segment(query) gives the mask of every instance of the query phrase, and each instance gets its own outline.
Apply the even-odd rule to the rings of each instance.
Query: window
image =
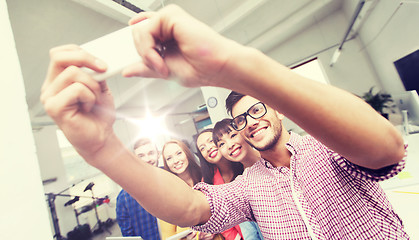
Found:
[[[315,58],[310,60],[309,60],[295,66],[291,68],[292,70],[293,71],[303,76],[316,81],[321,82],[319,83],[329,84],[329,83],[323,71],[323,69],[320,62]]]
[[[72,182],[80,181],[100,174],[100,171],[86,163],[82,157],[78,153],[67,139],[61,130],[57,130],[57,136],[59,145],[61,150],[61,154],[66,172],[67,176],[67,180],[71,183]]]

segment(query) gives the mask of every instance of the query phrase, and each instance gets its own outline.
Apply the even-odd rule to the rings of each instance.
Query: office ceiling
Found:
[[[50,119],[46,115],[39,101],[40,90],[45,76],[49,60],[48,52],[50,48],[58,45],[70,43],[81,44],[126,26],[128,19],[136,13],[131,11],[111,0],[91,0],[87,1],[77,0],[7,0],[9,13],[25,83],[27,101],[30,114],[33,124],[39,126],[51,124]],[[258,48],[266,53],[282,43],[295,34],[304,30],[315,22],[342,8],[343,0],[301,0],[297,1],[279,0],[168,0],[127,0],[143,10],[157,10],[163,6],[173,3],[181,6],[192,15],[211,26],[223,35],[243,44]],[[141,79],[137,78],[125,79],[117,75],[107,81],[114,93],[117,110],[126,114],[137,117],[144,113],[147,107],[152,112],[167,111],[177,106],[175,111],[182,112],[193,111],[197,108],[182,109],[183,103],[202,94],[200,89],[189,89],[181,87],[175,83],[157,79]]]

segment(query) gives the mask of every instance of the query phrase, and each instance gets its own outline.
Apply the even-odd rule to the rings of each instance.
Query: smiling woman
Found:
[[[164,164],[164,168],[168,171],[180,177],[184,181],[191,187],[197,183],[201,181],[202,176],[200,167],[197,163],[193,154],[184,142],[177,140],[171,140],[166,142],[162,150],[162,155]]]
[[[201,166],[203,177],[203,181],[210,184],[219,184],[222,182],[229,182],[233,180],[237,176],[243,172],[243,165],[240,163],[231,162],[224,158],[221,153],[218,152],[218,149],[214,142],[212,138],[212,129],[205,129],[196,136],[195,143],[198,150],[197,153]],[[218,172],[218,175],[222,174],[222,180],[218,183],[214,177]],[[220,181],[221,179],[217,178]]]
[[[215,124],[213,132],[213,139],[219,150],[224,157],[231,161],[235,162],[239,162],[243,164],[244,168],[250,167],[260,159],[260,153],[255,149],[248,144],[240,134],[240,132],[234,130],[231,124],[232,119],[228,118],[220,121]]]
[[[183,141],[175,140],[170,140],[163,145],[162,153],[164,164],[164,168],[168,171],[176,175],[180,178],[187,184],[192,187],[196,184],[201,181],[202,176],[200,167],[197,163],[193,154],[187,145]],[[178,233],[188,230],[188,228],[182,228],[168,223],[160,220],[161,239],[165,239]],[[209,239],[220,240],[222,239],[219,234],[211,234],[193,232],[187,235],[186,239]]]
[[[218,148],[214,142],[212,137],[213,133],[212,134],[213,129],[205,129],[197,135],[195,143],[198,150],[198,156],[200,160],[203,177],[204,182],[214,185],[218,185],[228,183],[232,181],[239,175],[243,173],[244,168],[242,163],[229,161],[220,153]],[[223,237],[227,240],[244,239],[239,224],[233,227],[222,232]]]

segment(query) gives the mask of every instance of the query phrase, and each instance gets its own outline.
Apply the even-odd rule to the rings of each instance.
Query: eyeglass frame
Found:
[[[266,105],[265,104],[261,102],[258,102],[249,107],[247,111],[233,118],[230,123],[231,126],[234,130],[239,131],[243,130],[247,125],[247,116],[249,116],[254,119],[259,119],[266,115],[267,111]],[[252,116],[249,112],[254,106],[259,105],[257,104],[261,104],[263,107],[265,111],[261,116],[256,118]],[[242,117],[240,116],[244,116],[245,123],[243,127],[239,129],[235,127],[234,120],[239,117]]]

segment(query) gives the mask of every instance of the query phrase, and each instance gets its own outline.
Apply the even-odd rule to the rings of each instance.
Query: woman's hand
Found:
[[[112,96],[105,82],[97,82],[81,69],[82,67],[91,69],[98,72],[102,72],[106,71],[106,64],[102,62],[75,45],[66,45],[50,49],[50,63],[47,75],[41,91],[41,101],[44,105],[46,111],[53,119],[69,140],[80,154],[86,157],[90,156],[103,147],[106,141],[113,133],[112,126],[115,120],[115,116]]]
[[[200,232],[199,236],[199,240],[210,240],[214,239],[215,235],[215,234]]]
[[[197,232],[196,231],[192,231],[191,233],[186,236],[186,240],[194,240],[196,238]]]

